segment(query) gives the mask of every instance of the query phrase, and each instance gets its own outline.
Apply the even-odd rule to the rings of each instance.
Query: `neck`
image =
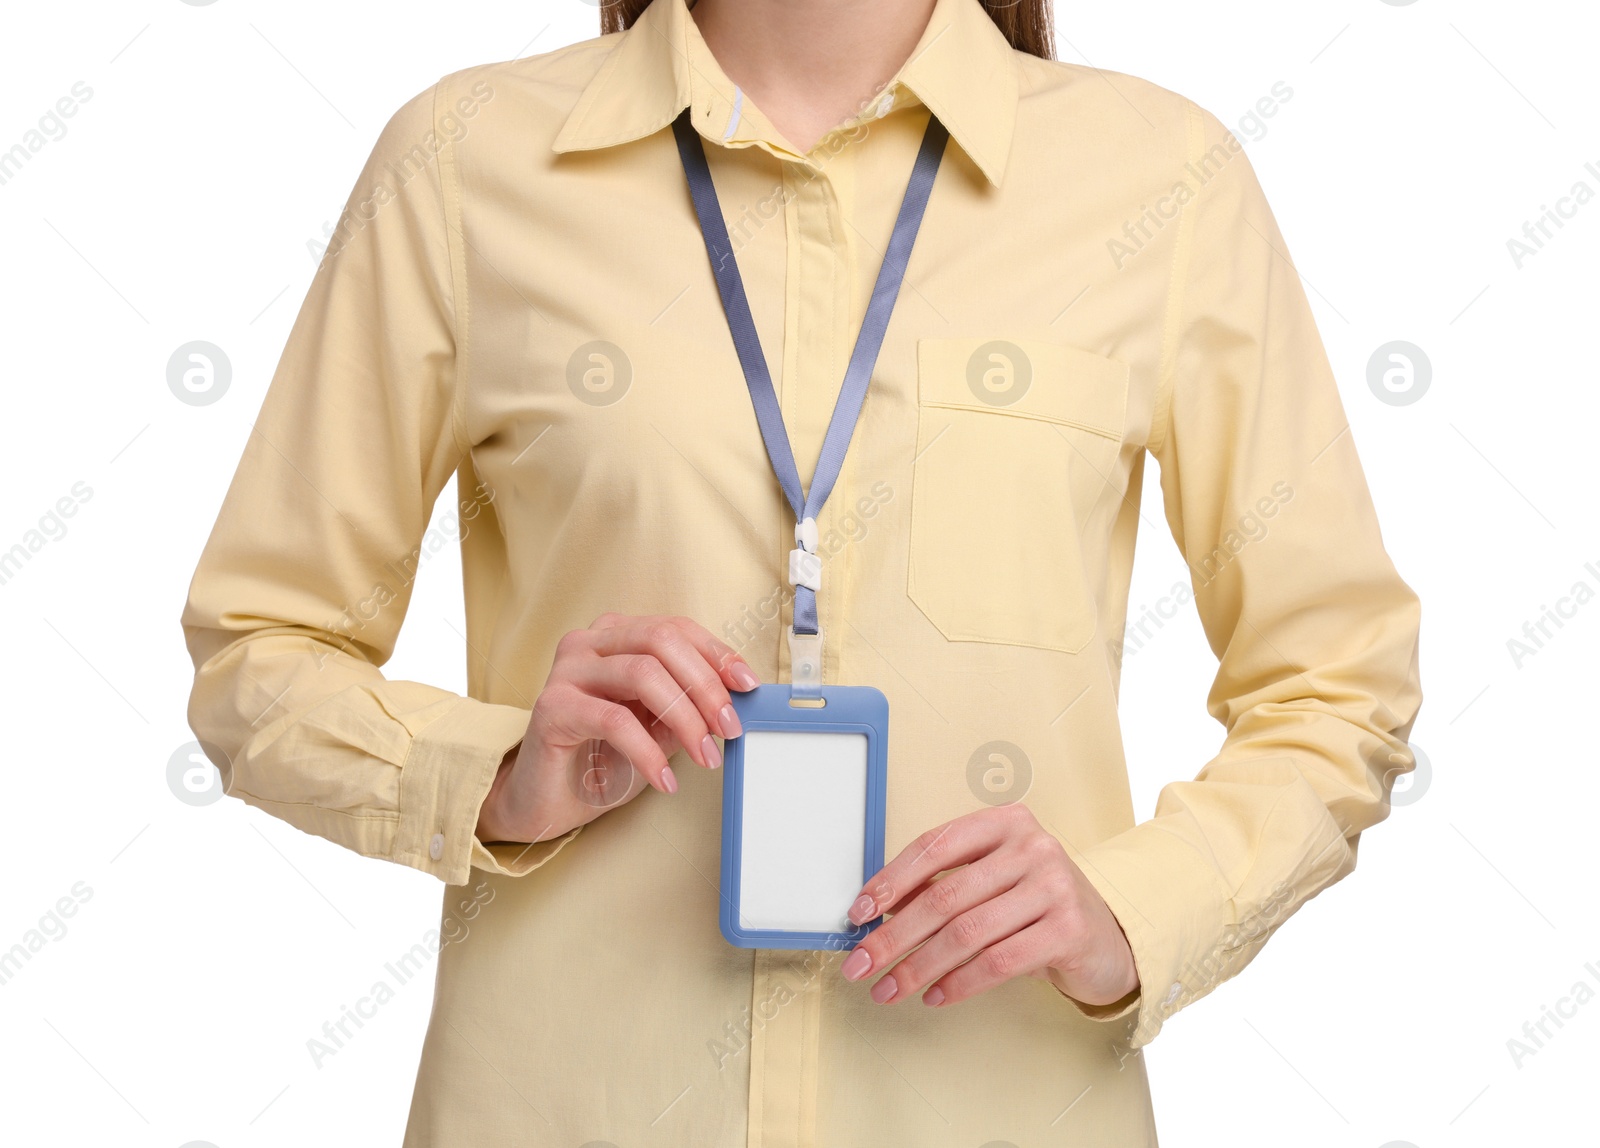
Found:
[[[857,113],[893,76],[909,57],[933,13],[934,0],[696,0],[691,12],[706,43],[722,69],[799,152],[809,152],[826,132]]]

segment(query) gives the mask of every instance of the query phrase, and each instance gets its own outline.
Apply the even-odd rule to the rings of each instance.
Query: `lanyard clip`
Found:
[[[791,689],[791,698],[819,699],[822,695],[822,684],[823,636],[819,627],[818,632],[811,634],[796,633],[791,625],[788,630],[788,640],[790,653]]]
[[[818,539],[818,529],[814,518],[807,516],[795,525],[796,548],[789,554],[789,581],[792,586],[803,586],[814,592],[821,590],[822,557],[817,553]]]
[[[791,671],[791,699],[820,699],[822,683],[822,635],[820,624],[814,633],[799,633],[792,624],[788,630]],[[800,588],[804,588],[813,595],[821,588],[821,556],[817,553],[818,529],[814,517],[807,516],[796,522],[795,530],[796,549],[790,552],[789,581],[796,589],[796,612],[800,612]],[[812,596],[808,612],[815,619],[814,600]]]

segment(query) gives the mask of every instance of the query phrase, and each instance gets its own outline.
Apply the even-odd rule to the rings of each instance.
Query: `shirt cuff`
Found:
[[[1121,925],[1133,955],[1141,987],[1127,999],[1097,1008],[1072,1001],[1086,1017],[1108,1021],[1133,1016],[1128,1035],[1128,1046],[1135,1050],[1151,1042],[1169,1016],[1207,993],[1247,963],[1255,945],[1229,945],[1231,902],[1210,864],[1189,845],[1154,822],[1145,822],[1072,857]]]
[[[394,838],[392,860],[426,871],[454,886],[467,884],[472,865],[515,876],[529,871],[553,856],[571,835],[535,846],[513,865],[503,865],[474,837],[480,810],[506,753],[524,738],[531,713],[527,710],[463,697],[443,714],[414,733],[401,773],[399,796],[399,819]],[[525,846],[513,846],[512,854]]]
[[[1142,984],[1118,1001],[1098,1006],[1086,1004],[1071,996],[1059,982],[1057,971],[1046,968],[1045,977],[1081,1015],[1091,1020],[1107,1022],[1123,1019],[1139,1007],[1142,996]]]
[[[531,844],[515,843],[497,843],[485,844],[474,838],[471,861],[473,866],[504,876],[520,877],[545,864],[581,832],[583,827],[579,826],[559,837]]]

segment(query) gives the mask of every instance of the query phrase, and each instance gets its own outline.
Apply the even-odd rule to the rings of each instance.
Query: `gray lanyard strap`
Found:
[[[685,108],[672,127],[721,299],[771,464],[796,519],[796,550],[790,554],[790,580],[795,586],[793,634],[819,635],[816,599],[821,570],[815,519],[839,477],[949,135],[936,117],[930,117],[824,440],[809,492],[803,492],[797,467],[700,139]],[[820,663],[812,668],[820,681]]]

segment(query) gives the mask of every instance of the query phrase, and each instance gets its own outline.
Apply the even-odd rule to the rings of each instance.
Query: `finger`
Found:
[[[941,872],[970,862],[990,852],[1010,833],[1016,818],[1000,808],[964,815],[922,834],[868,881],[849,911],[848,918],[853,924],[860,924],[903,903],[906,895]]]
[[[741,736],[742,729],[731,703],[728,687],[712,663],[690,640],[686,631],[672,620],[656,619],[637,622],[595,632],[594,651],[602,656],[646,653],[657,659],[668,671],[682,692],[675,705],[687,705],[698,710],[707,727],[728,738]]]
[[[916,900],[919,896],[938,882],[941,878],[936,876],[902,895],[899,899],[898,903],[902,910]]]
[[[693,619],[685,617],[673,617],[672,621],[682,629],[695,647],[718,673],[726,686],[739,692],[747,692],[759,685],[759,680],[744,658],[730,646],[718,639],[705,627]]]
[[[634,768],[629,760],[614,745],[599,739],[588,739],[581,744],[571,766],[576,776],[571,778],[573,790],[585,805],[600,810],[615,808],[635,797],[642,788],[648,787],[649,783],[644,773]]]
[[[665,726],[696,763],[707,768],[717,768],[722,762],[722,755],[700,711],[694,705],[680,704],[685,693],[671,673],[654,655],[640,653],[606,656],[587,659],[571,668],[568,681],[587,692],[620,702],[640,702],[647,712],[644,723],[649,727]]]
[[[668,725],[656,720],[655,715],[638,701],[631,701],[626,704],[656,741],[665,756],[669,758],[684,747]]]
[[[725,686],[739,692],[745,692],[759,685],[759,679],[741,654],[717,638],[701,624],[687,617],[659,615],[629,617],[625,615],[609,613],[598,618],[591,629],[608,629],[626,625],[664,623],[676,626],[721,677]]]
[[[549,704],[553,724],[573,740],[600,739],[610,744],[654,787],[668,794],[676,792],[677,783],[661,747],[632,710],[620,703],[591,695],[571,686],[561,686]]]
[[[919,993],[981,952],[1033,924],[1049,911],[1049,903],[1035,887],[1019,886],[970,908],[951,919],[920,947],[893,966],[873,988],[872,997],[881,1004],[905,1000]]]
[[[662,754],[670,760],[673,755],[684,748],[670,728],[656,719],[655,715],[637,700],[624,702],[660,747]]]
[[[1059,941],[1047,919],[1041,919],[993,944],[931,985],[923,995],[924,1003],[934,1006],[943,1006],[969,999],[1016,977],[1033,973],[1047,966]]]
[[[859,943],[840,968],[847,980],[858,980],[872,972],[885,970],[962,914],[1008,891],[1016,884],[1020,874],[992,854],[930,883],[922,894],[902,899],[900,911]]]

